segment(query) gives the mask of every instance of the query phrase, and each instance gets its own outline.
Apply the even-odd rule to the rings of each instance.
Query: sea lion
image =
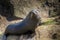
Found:
[[[4,34],[5,36],[4,35],[5,39],[4,38],[2,39],[6,40],[6,35],[10,34],[15,35],[21,34],[26,32],[29,31],[34,31],[37,26],[39,23],[40,17],[37,10],[33,10],[29,12],[29,13],[23,21],[15,24],[12,24],[8,25],[6,29]]]

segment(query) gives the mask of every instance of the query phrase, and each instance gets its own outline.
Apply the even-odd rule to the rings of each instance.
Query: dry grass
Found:
[[[37,38],[37,40],[41,39],[39,40],[60,40],[60,25],[43,25],[39,26],[36,30]],[[53,39],[54,36],[52,35],[57,34],[55,39],[54,37]]]

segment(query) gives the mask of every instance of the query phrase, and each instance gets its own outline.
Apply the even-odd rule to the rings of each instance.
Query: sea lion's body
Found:
[[[40,18],[37,11],[36,10],[34,11],[35,10],[31,11],[23,21],[15,24],[12,24],[8,25],[5,31],[5,35],[10,34],[15,34],[13,35],[17,34],[21,34],[31,30],[32,31],[34,31],[35,27],[36,28]]]
[[[34,30],[37,25],[39,21],[39,18],[37,12],[35,14],[34,11],[31,11],[23,21],[15,24],[11,24],[7,26],[5,33],[8,34],[6,33],[11,34],[19,34],[24,33],[30,30],[32,30],[30,31]]]
[[[7,25],[9,26],[6,28],[5,34],[8,34],[6,33],[11,34],[19,34],[24,33],[31,30],[31,31],[34,30],[37,25],[36,24],[37,21],[31,20],[33,21],[26,19],[28,20],[25,20],[19,23]]]

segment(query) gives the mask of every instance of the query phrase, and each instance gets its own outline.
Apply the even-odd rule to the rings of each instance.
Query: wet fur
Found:
[[[34,31],[37,26],[39,22],[40,17],[38,17],[40,16],[36,14],[38,14],[37,11],[32,10],[23,21],[15,24],[12,24],[8,25],[5,31],[3,38],[3,40],[7,40],[8,33],[10,35],[19,35],[29,31],[35,32]]]

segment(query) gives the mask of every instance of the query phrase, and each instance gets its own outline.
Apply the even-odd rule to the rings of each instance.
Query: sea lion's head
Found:
[[[26,18],[30,21],[31,21],[38,25],[41,23],[41,19],[39,13],[39,11],[35,9],[33,10],[31,10]]]
[[[40,19],[39,12],[39,11],[35,9],[36,10],[33,10],[29,12],[29,16],[31,19],[35,19],[39,20]]]

